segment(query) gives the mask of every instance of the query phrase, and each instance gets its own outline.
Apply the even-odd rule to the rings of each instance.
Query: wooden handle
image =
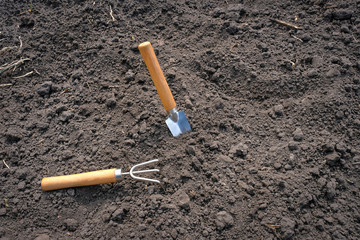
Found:
[[[43,178],[41,182],[41,186],[42,190],[47,191],[55,190],[59,189],[75,187],[94,185],[102,184],[107,183],[112,183],[116,182],[115,169],[110,169],[106,170],[102,170],[84,173],[69,175],[62,176],[48,177]]]
[[[168,111],[176,107],[176,104],[172,94],[164,76],[157,59],[151,44],[150,42],[143,42],[145,43],[141,43],[138,47],[141,54],[150,73],[152,79],[159,95],[163,105],[166,111]]]

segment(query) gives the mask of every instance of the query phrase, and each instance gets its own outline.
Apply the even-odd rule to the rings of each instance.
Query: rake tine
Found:
[[[159,180],[147,178],[135,176],[134,173],[152,172],[159,172],[159,169],[152,169],[146,170],[134,171],[136,168],[142,166],[153,163],[158,161],[158,159],[153,159],[155,160],[152,160],[135,165],[130,169],[129,173],[131,177],[138,180],[147,181],[151,182],[160,183],[160,181]]]

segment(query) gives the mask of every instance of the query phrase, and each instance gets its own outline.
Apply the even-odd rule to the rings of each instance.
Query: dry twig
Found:
[[[18,51],[20,54],[21,52],[21,51],[23,44],[20,36],[17,38],[19,38],[20,44]]]
[[[354,184],[354,182],[349,179],[346,179],[346,181],[350,184]]]
[[[17,48],[16,46],[12,46],[10,47],[5,47],[0,50],[0,54],[4,53],[8,51],[10,51],[14,49],[18,49]]]
[[[30,61],[32,59],[27,58],[23,59],[22,57],[20,60],[17,60],[10,63],[5,64],[1,66],[0,67],[0,74],[10,69],[14,68],[14,69],[18,66],[22,64],[26,61]]]
[[[10,169],[9,165],[4,161],[6,160],[3,160],[4,165],[9,169]]]
[[[281,227],[280,225],[265,224],[265,226],[273,230],[274,233],[277,238],[279,238],[277,231],[277,229]]]
[[[18,50],[20,54],[23,44],[20,36],[18,37],[20,42],[20,43],[19,47],[14,46],[6,47],[5,47],[0,50],[0,54],[2,54],[8,51],[11,51],[15,49],[19,49]]]
[[[7,198],[2,199],[4,200],[4,204],[7,209],[9,206],[9,202]]]
[[[23,75],[15,77],[12,78],[17,79],[18,79],[29,76],[30,75],[34,73],[34,71],[30,71],[32,72],[29,72]]]
[[[110,5],[110,15],[112,19],[112,21],[116,21],[116,20],[113,15],[113,11]]]
[[[0,84],[0,87],[12,86],[12,84],[10,83],[6,83],[8,84]]]
[[[284,21],[276,19],[271,19],[271,21],[273,21],[281,25],[291,28],[298,29],[302,29],[302,28],[297,26],[290,23],[288,23]]]
[[[299,42],[303,42],[303,40],[298,37],[294,35],[292,35],[293,39],[294,37],[295,39],[301,41]]]
[[[276,229],[282,227],[279,225],[265,224],[268,228],[272,229]]]

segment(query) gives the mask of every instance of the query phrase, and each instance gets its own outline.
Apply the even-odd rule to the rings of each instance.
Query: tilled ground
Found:
[[[182,1],[86,0],[66,1],[44,0],[22,1],[8,0],[0,3],[0,129],[0,183],[0,239],[320,239],[358,239],[360,232],[359,193],[360,153],[360,76],[360,34],[359,1],[215,1]],[[148,175],[161,180],[161,184],[148,184],[125,177],[119,183],[46,192],[41,191],[40,182],[43,177],[78,173],[109,168],[129,169],[133,164],[157,158],[161,173]],[[193,130],[176,139],[172,137],[165,123],[166,115],[137,47],[143,41],[151,42],[180,109],[185,111]]]

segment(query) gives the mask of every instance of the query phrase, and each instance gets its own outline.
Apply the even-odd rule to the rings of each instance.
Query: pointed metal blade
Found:
[[[191,130],[190,124],[189,123],[183,111],[179,111],[181,112],[178,112],[178,120],[177,122],[173,121],[170,117],[166,120],[166,123],[173,136],[176,137]]]

